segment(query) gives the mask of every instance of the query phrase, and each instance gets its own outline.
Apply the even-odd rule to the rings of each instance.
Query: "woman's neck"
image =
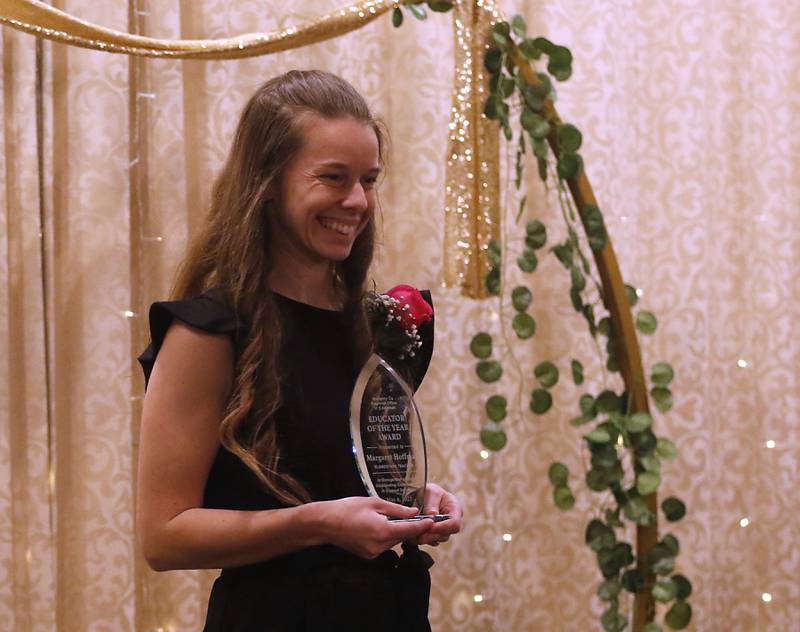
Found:
[[[335,287],[333,265],[327,261],[319,265],[311,267],[307,266],[276,265],[269,276],[269,284],[272,290],[279,294],[296,301],[325,309],[341,309],[341,299]]]

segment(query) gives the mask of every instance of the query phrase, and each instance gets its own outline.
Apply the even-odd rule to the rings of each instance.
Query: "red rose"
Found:
[[[432,319],[433,315],[433,310],[432,308],[417,289],[410,285],[402,284],[394,287],[387,291],[386,295],[397,300],[401,305],[397,308],[404,327],[409,329],[413,324],[418,327]],[[404,309],[406,305],[409,309]]]

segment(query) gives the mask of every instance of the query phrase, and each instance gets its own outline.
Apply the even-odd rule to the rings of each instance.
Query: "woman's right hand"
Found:
[[[414,518],[418,513],[418,509],[397,504],[373,497],[350,497],[331,501],[318,502],[326,541],[363,558],[372,559],[399,543],[416,538],[430,530],[435,525],[430,519],[410,522],[390,521],[387,517],[402,518]]]

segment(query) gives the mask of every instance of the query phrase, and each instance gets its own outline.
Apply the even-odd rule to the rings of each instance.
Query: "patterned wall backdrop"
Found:
[[[453,52],[451,16],[435,14],[425,23],[409,21],[395,32],[387,16],[341,39],[270,57],[237,61],[140,60],[43,43],[38,109],[36,39],[3,28],[0,148],[0,412],[0,619],[7,630],[184,632],[200,628],[213,572],[151,573],[136,552],[133,521],[134,477],[142,380],[131,359],[146,339],[146,305],[165,296],[189,234],[197,229],[243,102],[261,81],[290,68],[318,67],[341,74],[361,90],[390,127],[392,142],[387,179],[382,186],[381,253],[374,272],[379,288],[404,281],[435,290],[438,332],[434,362],[419,397],[430,435],[433,478],[460,494],[468,512],[465,532],[436,551],[431,621],[436,632],[599,630],[594,560],[583,542],[587,495],[567,514],[553,508],[546,471],[556,458],[577,472],[585,459],[577,432],[567,424],[580,391],[564,380],[554,389],[557,404],[542,418],[526,414],[508,426],[509,447],[483,460],[477,436],[487,388],[477,381],[467,343],[478,329],[498,330],[497,303],[472,301],[441,287],[445,147],[447,143]],[[800,455],[800,281],[800,179],[800,5],[782,0],[506,0],[503,10],[523,13],[531,30],[572,48],[575,57],[573,78],[559,90],[558,110],[585,131],[583,154],[627,282],[643,289],[642,303],[659,316],[659,332],[642,342],[645,364],[666,360],[676,368],[675,408],[656,422],[680,445],[680,459],[665,466],[663,493],[677,492],[688,502],[689,516],[669,529],[682,541],[679,569],[694,581],[692,630],[735,632],[800,630],[800,495],[796,489]],[[57,0],[53,5],[97,24],[159,37],[210,38],[271,29],[312,19],[344,0],[216,0],[126,1]],[[527,367],[546,356],[565,368],[574,356],[600,376],[593,346],[567,298],[568,283],[553,257],[546,257],[534,279],[534,310],[539,334],[520,349]],[[557,210],[532,180],[528,190],[530,214],[548,221],[558,238]],[[506,381],[509,394],[533,387],[528,370]],[[599,376],[582,387],[595,393],[603,385]]]

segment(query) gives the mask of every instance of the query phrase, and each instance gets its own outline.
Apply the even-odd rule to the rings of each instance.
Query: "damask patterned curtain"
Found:
[[[132,358],[146,341],[146,305],[165,296],[188,235],[197,228],[241,106],[258,83],[291,67],[320,67],[343,75],[365,94],[390,127],[392,146],[382,197],[381,253],[374,273],[379,288],[402,281],[433,289],[437,307],[437,350],[419,402],[427,423],[434,479],[457,491],[467,506],[467,529],[437,551],[431,617],[435,630],[593,630],[601,605],[593,598],[598,577],[591,552],[582,544],[585,506],[564,514],[552,506],[546,470],[555,458],[581,470],[580,436],[567,424],[580,391],[561,380],[551,412],[508,428],[509,447],[483,460],[476,434],[483,421],[481,394],[467,346],[470,333],[496,327],[496,304],[469,300],[441,287],[444,177],[453,67],[451,16],[434,14],[426,23],[409,20],[396,32],[387,16],[341,39],[269,57],[227,62],[141,60],[43,43],[39,60],[34,37],[2,29],[0,173],[0,622],[8,630],[198,630],[214,572],[151,573],[137,554],[133,526],[134,473],[142,381]],[[558,110],[585,131],[583,153],[627,281],[644,290],[640,300],[660,317],[659,333],[644,343],[645,364],[666,359],[676,368],[675,409],[658,421],[681,447],[681,458],[664,467],[664,493],[679,492],[690,508],[686,519],[667,529],[682,540],[681,570],[695,582],[693,630],[788,630],[800,620],[800,498],[795,488],[800,460],[800,282],[800,235],[796,210],[800,197],[800,7],[778,0],[747,2],[509,0],[500,4],[507,14],[522,12],[531,30],[571,47],[575,56],[575,76],[559,90]],[[105,26],[165,38],[210,38],[270,30],[313,18],[341,5],[343,0],[275,1],[192,0],[109,2],[59,0],[55,7]],[[537,274],[533,312],[540,332],[524,353],[568,364],[573,356],[587,365],[586,392],[602,388],[594,353],[566,297],[568,281],[548,257]],[[558,211],[530,181],[528,195],[531,212],[556,226]],[[509,192],[507,231],[516,204]],[[521,391],[531,390],[530,376],[522,375]]]

